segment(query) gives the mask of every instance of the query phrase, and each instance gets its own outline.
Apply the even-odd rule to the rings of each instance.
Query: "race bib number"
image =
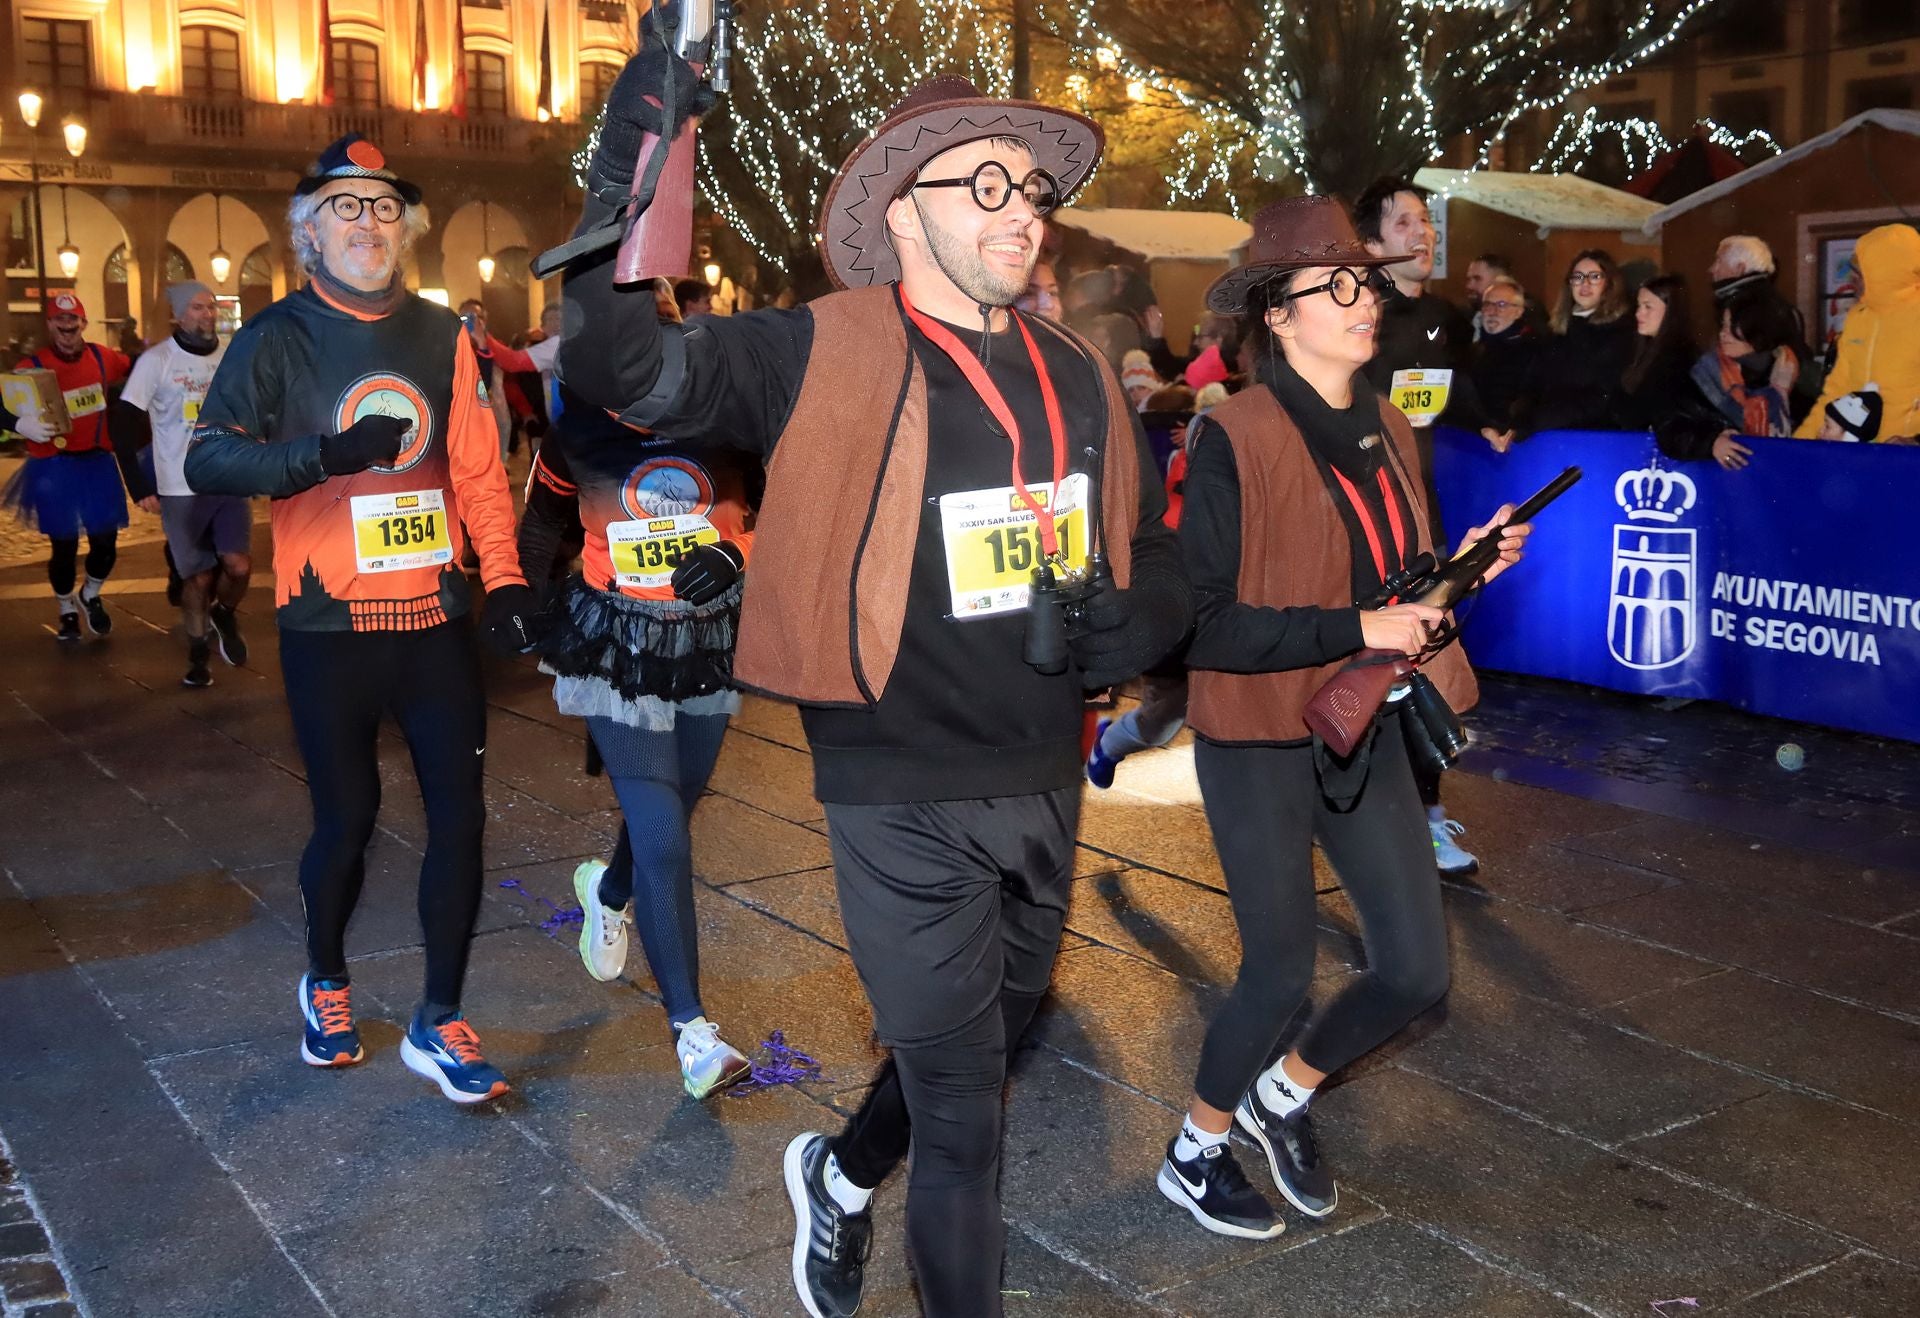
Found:
[[[722,536],[706,517],[695,513],[610,523],[605,531],[615,580],[620,587],[659,588],[667,586],[682,557],[699,544],[717,544]]]
[[[355,496],[350,500],[358,572],[365,573],[387,572],[450,563],[453,557],[449,524],[442,490],[430,490],[405,493]]]
[[[62,392],[70,418],[102,412],[105,408],[105,396],[103,387],[98,384],[91,384]]]
[[[1394,371],[1391,379],[1390,401],[1405,414],[1414,427],[1430,427],[1446,408],[1454,372],[1450,369],[1423,368]]]
[[[1043,557],[1036,518],[1010,487],[948,494],[940,498],[942,537],[946,554],[953,616],[961,619],[991,616],[1026,608],[1033,572]],[[1077,472],[1060,483],[1056,494],[1047,484],[1028,486],[1029,493],[1044,508],[1051,502],[1057,539],[1070,567],[1084,569],[1089,555],[1088,477]]]

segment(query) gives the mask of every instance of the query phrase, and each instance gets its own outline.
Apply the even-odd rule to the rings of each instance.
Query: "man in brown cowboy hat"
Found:
[[[581,319],[561,351],[561,373],[573,391],[667,436],[743,446],[771,458],[734,670],[739,685],[800,704],[828,823],[848,944],[891,1058],[842,1135],[801,1134],[787,1149],[786,1179],[796,1214],[793,1278],[809,1315],[840,1318],[858,1307],[870,1234],[869,1193],[914,1145],[907,1232],[925,1312],[938,1318],[999,1315],[1003,1240],[997,1181],[1006,1060],[1047,987],[1067,905],[1078,811],[1083,694],[1137,674],[1180,639],[1191,616],[1187,588],[1137,421],[1110,369],[1074,334],[1012,309],[1040,253],[1044,216],[1086,181],[1102,148],[1099,129],[1081,116],[1032,103],[988,100],[962,79],[937,79],[913,91],[848,158],[826,199],[820,248],[839,291],[802,308],[659,326],[646,286],[615,287],[610,258],[576,262],[567,279],[567,310]],[[610,97],[580,232],[595,229],[624,197],[671,57],[655,43],[627,66]],[[1045,563],[1087,598],[1069,619],[1031,584]]]

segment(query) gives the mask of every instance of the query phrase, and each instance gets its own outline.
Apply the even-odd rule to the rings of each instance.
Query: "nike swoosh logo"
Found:
[[[1437,341],[1440,331],[1437,327],[1426,331],[1426,337],[1431,341]]]
[[[1195,1182],[1189,1182],[1178,1167],[1174,1166],[1176,1178],[1187,1192],[1196,1199],[1204,1197],[1205,1187],[1205,1181]]]
[[[475,750],[476,757],[484,755],[485,747],[481,747]]]

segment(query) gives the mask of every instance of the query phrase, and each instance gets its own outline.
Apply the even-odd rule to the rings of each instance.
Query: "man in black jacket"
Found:
[[[562,376],[577,395],[671,438],[741,446],[768,458],[768,483],[742,616],[736,676],[743,684],[800,703],[832,842],[842,916],[879,1036],[894,1049],[864,1105],[837,1139],[803,1133],[788,1146],[785,1175],[796,1214],[793,1280],[814,1318],[853,1314],[862,1290],[870,1190],[915,1146],[907,1229],[925,1312],[938,1318],[998,1316],[1003,1245],[997,1179],[1005,1064],[1048,984],[1068,901],[1079,797],[1083,693],[1139,673],[1181,638],[1191,617],[1188,590],[1138,423],[1106,365],[1076,335],[1012,310],[1041,250],[1042,216],[1073,193],[1098,161],[1100,130],[1081,116],[1029,103],[987,100],[961,79],[941,79],[917,89],[849,157],[826,200],[821,250],[840,292],[803,308],[658,325],[646,283],[618,285],[607,255],[576,258],[568,274]],[[617,80],[588,180],[583,239],[625,198],[673,58],[653,38]],[[1036,568],[1047,562],[1089,598],[1067,619],[1045,595],[1029,608]],[[1068,621],[1066,650],[1044,663],[1051,622]],[[674,62],[673,82],[692,86],[693,70]],[[1107,577],[1089,545],[1115,565]]]
[[[1441,553],[1446,543],[1434,477],[1432,427],[1439,423],[1475,430],[1498,449],[1512,442],[1513,434],[1487,416],[1472,378],[1472,325],[1457,307],[1425,289],[1432,272],[1437,235],[1427,205],[1428,192],[1407,180],[1386,177],[1369,186],[1354,205],[1354,225],[1369,252],[1376,256],[1401,256],[1401,261],[1380,268],[1377,352],[1364,371],[1370,383],[1405,413],[1413,426],[1435,553]],[[1421,777],[1420,786],[1439,867],[1447,875],[1467,875],[1478,869],[1477,859],[1456,843],[1462,825],[1448,818],[1440,803],[1438,779]]]

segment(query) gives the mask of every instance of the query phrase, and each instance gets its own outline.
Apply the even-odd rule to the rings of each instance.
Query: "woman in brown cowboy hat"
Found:
[[[984,98],[962,79],[940,79],[916,89],[848,158],[826,199],[821,250],[840,291],[800,308],[659,326],[647,298],[616,290],[604,256],[572,266],[565,305],[593,331],[569,335],[560,362],[570,388],[672,439],[740,445],[770,459],[733,672],[744,686],[799,703],[829,830],[848,945],[891,1059],[841,1135],[800,1134],[788,1147],[784,1171],[795,1214],[793,1277],[803,1305],[816,1318],[853,1314],[861,1297],[871,1189],[913,1148],[907,1235],[925,1313],[943,1318],[998,1316],[1004,1244],[997,1185],[1005,1064],[1048,984],[1071,886],[1084,692],[1140,673],[1183,635],[1191,603],[1137,420],[1110,369],[1074,334],[1012,309],[1040,252],[1044,215],[1078,188],[1098,161],[1100,132],[1088,119],[1041,105]],[[624,197],[669,55],[654,45],[629,64],[614,88],[589,182],[583,229],[596,227]],[[1087,595],[1064,639],[1058,602],[1032,592],[1036,567],[1069,569],[1069,588]]]
[[[1405,744],[1398,732],[1374,737],[1345,764],[1315,745],[1302,718],[1308,699],[1348,657],[1365,648],[1420,655],[1442,611],[1409,602],[1367,612],[1356,606],[1430,545],[1423,489],[1408,419],[1376,394],[1360,371],[1375,351],[1378,305],[1368,271],[1388,259],[1369,255],[1337,200],[1312,196],[1274,203],[1256,215],[1250,263],[1226,274],[1208,293],[1210,310],[1245,314],[1259,349],[1255,383],[1211,412],[1191,445],[1180,536],[1197,606],[1189,659],[1196,770],[1244,950],[1237,980],[1204,1037],[1191,1109],[1158,1177],[1159,1188],[1212,1232],[1267,1239],[1284,1228],[1266,1198],[1248,1184],[1227,1147],[1235,1120],[1266,1154],[1280,1192],[1300,1211],[1319,1218],[1335,1208],[1335,1186],[1315,1147],[1306,1105],[1320,1081],[1389,1038],[1447,991],[1447,950],[1437,871]],[[1279,1063],[1262,1070],[1307,992],[1315,963],[1315,896],[1311,852],[1317,836],[1361,920],[1367,966],[1316,1016]],[[1441,650],[1423,669],[1457,709],[1474,699],[1473,677],[1458,647]],[[1502,538],[1500,571],[1518,557],[1528,528],[1512,527]]]

